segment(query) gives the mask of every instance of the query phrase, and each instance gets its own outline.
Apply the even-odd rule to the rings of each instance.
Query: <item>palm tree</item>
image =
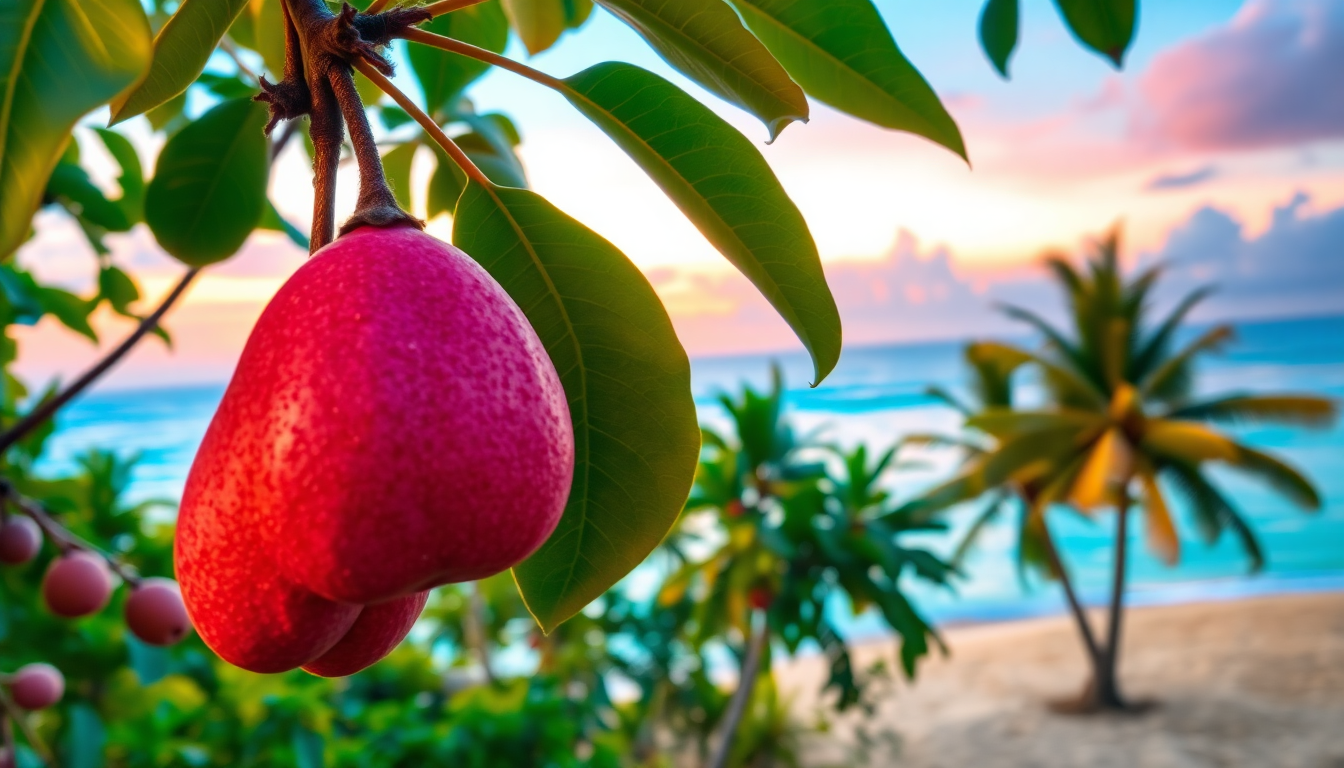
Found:
[[[839,708],[861,703],[863,683],[853,668],[844,634],[829,621],[826,606],[833,596],[843,594],[857,612],[873,606],[901,639],[901,663],[909,676],[937,636],[900,590],[899,579],[907,570],[924,579],[945,584],[951,568],[930,553],[902,546],[898,539],[906,531],[936,526],[916,516],[895,513],[877,482],[892,468],[893,450],[872,459],[864,447],[847,454],[795,435],[783,413],[783,383],[776,367],[771,391],[759,393],[747,387],[740,398],[720,397],[735,430],[730,436],[704,430],[704,452],[681,528],[683,536],[706,521],[695,512],[711,513],[716,533],[704,557],[692,557],[668,576],[659,598],[665,604],[677,603],[692,589],[700,594],[691,623],[695,629],[694,646],[733,634],[741,636],[739,684],[723,715],[720,740],[708,765],[720,768],[734,759],[734,736],[746,716],[761,669],[767,669],[772,639],[792,654],[807,640],[818,642],[832,664],[828,687],[837,689]],[[838,456],[839,461],[826,461],[827,452]],[[833,474],[828,464],[840,466]]]
[[[1202,355],[1221,349],[1234,336],[1230,327],[1219,325],[1176,347],[1184,321],[1209,290],[1194,291],[1157,325],[1147,323],[1151,291],[1162,273],[1155,266],[1126,281],[1119,268],[1117,231],[1098,241],[1085,268],[1079,270],[1060,256],[1045,262],[1068,298],[1068,330],[1059,329],[1031,310],[1007,306],[1008,315],[1029,324],[1045,337],[1045,347],[1038,353],[995,342],[976,344],[973,355],[1006,376],[991,382],[1009,393],[1011,372],[1024,365],[1039,372],[1049,394],[1045,408],[1016,408],[1009,395],[990,398],[966,420],[967,427],[988,438],[970,453],[959,475],[925,497],[926,509],[988,494],[1012,493],[1025,505],[1021,550],[1043,559],[1068,590],[1094,672],[1084,700],[1093,709],[1127,708],[1116,678],[1126,584],[1129,511],[1136,506],[1145,516],[1148,546],[1171,566],[1180,559],[1180,542],[1167,498],[1172,491],[1181,497],[1207,542],[1230,529],[1246,551],[1253,571],[1263,566],[1263,552],[1249,524],[1211,480],[1207,469],[1219,463],[1266,483],[1305,510],[1319,509],[1320,497],[1310,482],[1285,462],[1231,438],[1210,426],[1217,423],[1274,422],[1313,427],[1329,426],[1337,414],[1333,401],[1308,395],[1254,395],[1241,392],[1203,401],[1193,397],[1194,364]],[[1113,573],[1106,638],[1099,643],[1075,598],[1044,521],[1046,511],[1063,506],[1090,517],[1105,508],[1117,512]]]

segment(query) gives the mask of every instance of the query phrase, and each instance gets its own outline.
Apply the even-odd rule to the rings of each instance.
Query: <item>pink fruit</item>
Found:
[[[35,557],[41,549],[42,539],[41,529],[33,520],[26,516],[10,515],[0,525],[0,562],[11,565],[27,563]]]
[[[519,308],[482,268],[460,251],[412,228],[361,228],[321,250],[283,286],[260,317],[192,467],[178,518],[176,563],[188,612],[201,638],[227,661],[254,671],[274,672],[307,665],[321,673],[345,673],[350,664],[321,660],[349,635],[386,638],[409,630],[406,613],[381,606],[442,584],[491,576],[523,560],[551,535],[566,502],[573,465],[573,436],[564,393],[547,353]],[[394,646],[381,640],[357,647]]]
[[[42,593],[47,606],[53,614],[66,618],[77,618],[96,613],[105,607],[110,597],[113,586],[107,566],[100,557],[86,551],[72,551],[53,561],[46,572],[42,585]]]
[[[57,703],[63,696],[65,684],[64,678],[60,671],[51,665],[43,663],[33,663],[20,668],[11,679],[10,694],[15,704],[22,709],[31,710],[40,710]]]
[[[402,641],[419,617],[427,601],[429,592],[423,592],[377,605],[365,607],[344,637],[321,657],[303,666],[304,670],[321,677],[344,677],[364,669],[387,655]]]
[[[0,768],[15,768],[16,762],[12,751],[7,747],[0,747]]]
[[[191,626],[178,584],[171,579],[159,578],[149,578],[143,580],[128,597],[124,609],[127,626],[139,639],[148,644],[158,646],[170,646],[180,641],[190,632]]]

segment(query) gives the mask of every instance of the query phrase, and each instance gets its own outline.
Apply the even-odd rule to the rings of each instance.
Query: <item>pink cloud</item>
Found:
[[[1141,106],[1135,120],[1140,134],[1156,142],[1200,150],[1249,149],[1344,137],[1344,4],[1336,0],[1251,0],[1230,23],[1160,54],[1141,79]]]

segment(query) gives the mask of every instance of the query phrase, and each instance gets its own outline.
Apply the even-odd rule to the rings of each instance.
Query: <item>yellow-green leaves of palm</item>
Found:
[[[597,0],[600,4],[630,25],[670,64],[708,90],[755,115],[767,125],[772,141],[790,122],[808,119],[809,109],[804,93],[766,47],[743,26],[737,15],[723,0]]]
[[[15,251],[28,235],[31,217],[40,205],[42,193],[78,118],[138,83],[150,65],[151,37],[145,14],[136,0],[11,0],[0,4],[0,236],[0,259]]]
[[[148,111],[181,93],[200,75],[214,49],[249,0],[183,0],[182,4],[154,39],[152,63],[149,74],[137,88],[115,101],[112,106],[113,124]]]
[[[759,151],[744,137],[706,107],[660,77],[629,64],[610,62],[593,67],[563,81],[562,93],[636,161],[729,261],[750,279],[790,325],[812,355],[817,383],[821,381],[837,363],[841,345],[840,316],[824,276],[814,241],[800,212],[789,198]]]
[[[901,52],[871,0],[731,0],[748,26],[808,94],[840,110],[883,127],[911,132],[929,139],[966,158],[966,150],[959,129],[924,78]]]
[[[202,266],[222,260],[236,252],[261,220],[267,208],[268,148],[262,129],[268,119],[266,106],[246,98],[224,101],[172,137],[159,155],[153,180],[147,190],[144,216],[161,248],[189,266]]]
[[[675,522],[692,485],[701,438],[690,390],[690,365],[662,305],[644,276],[613,246],[532,192],[469,182],[456,208],[453,240],[497,279],[523,310],[548,351],[564,386],[574,427],[575,471],[570,498],[557,530],[535,554],[515,568],[515,577],[530,611],[548,632],[623,578],[655,548]]]

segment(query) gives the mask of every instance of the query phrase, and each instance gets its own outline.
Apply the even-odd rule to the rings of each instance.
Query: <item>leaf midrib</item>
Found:
[[[676,27],[665,21],[655,13],[649,11],[649,16],[659,23],[663,28],[672,30],[677,38],[687,43],[692,47],[705,53],[711,58],[730,70],[737,73],[749,83],[756,85],[773,99],[787,107],[792,112],[793,108],[779,92],[758,81],[749,73],[709,48],[699,44],[681,28]],[[787,114],[780,117],[806,120],[804,116]],[[621,2],[621,0],[606,0],[601,3],[605,5]],[[628,14],[632,17],[636,15],[625,9],[621,9],[622,13]],[[793,82],[785,70],[786,80]],[[743,27],[743,31],[747,34],[752,34]],[[802,88],[795,83],[795,87]]]
[[[525,230],[499,196],[494,185],[477,182],[490,196],[516,233],[558,307],[564,322],[567,335],[571,340],[578,363],[576,367],[579,373],[583,415],[581,423],[585,433],[592,429],[589,416],[587,372],[583,351],[563,297],[554,283],[527,236]],[[588,522],[588,510],[590,494],[591,457],[592,443],[590,436],[585,434],[583,464],[583,491],[580,502],[580,521],[576,527],[578,543],[574,548],[575,555],[569,565],[562,591],[567,591],[574,578],[574,572],[579,561]]]
[[[7,159],[7,146],[13,101],[17,92],[20,72],[22,71],[22,64],[26,59],[36,24],[41,15],[47,0],[36,0],[31,14],[19,39],[13,64],[8,80],[10,87],[4,95],[4,103],[0,110],[0,174]]]
[[[754,259],[750,246],[742,240],[734,227],[721,217],[715,209],[699,191],[691,181],[682,174],[659,152],[611,112],[575,89],[566,80],[560,80],[564,84],[566,93],[573,95],[608,117],[611,122],[618,125],[660,163],[671,171],[672,175],[706,202],[706,206],[712,215],[726,230],[740,250],[745,252]],[[771,285],[799,326],[803,325],[792,305],[784,295],[783,288],[761,264],[764,277]],[[796,332],[805,337],[804,342],[810,347],[813,341],[806,330],[795,328]],[[786,310],[776,307],[780,311]]]

